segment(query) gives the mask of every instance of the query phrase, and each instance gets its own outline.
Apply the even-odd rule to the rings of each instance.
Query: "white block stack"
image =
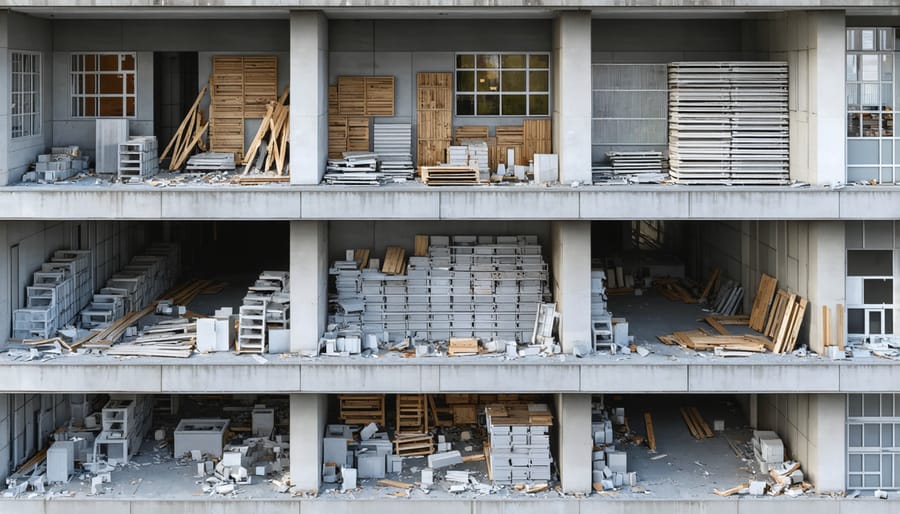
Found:
[[[547,406],[543,404],[531,404],[527,405],[491,405],[485,408],[486,425],[490,440],[490,463],[494,484],[514,484],[532,481],[550,481],[552,457],[550,453],[549,432],[553,422],[553,418]]]

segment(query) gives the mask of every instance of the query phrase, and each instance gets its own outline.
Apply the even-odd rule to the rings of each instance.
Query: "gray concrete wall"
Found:
[[[740,59],[748,57],[749,50],[745,41],[748,22],[752,27],[752,22],[732,19],[613,19],[595,18],[592,23],[592,63],[662,63],[707,60],[711,61]]]
[[[8,476],[8,463],[10,460],[11,447],[10,442],[11,439],[10,434],[11,427],[10,414],[10,399],[11,395],[5,394],[0,394],[0,483]]]
[[[13,139],[8,138],[11,126],[9,118],[4,117],[3,110],[10,108],[6,102],[0,110],[0,133],[6,134],[0,144],[0,155],[5,156],[5,162],[0,164],[0,184],[4,184],[17,182],[35,160],[37,154],[45,152],[52,142],[52,125],[51,121],[52,89],[51,55],[52,45],[51,25],[49,21],[13,12],[0,14],[8,18],[8,32],[0,27],[0,32],[6,33],[8,51],[19,51],[40,52],[41,66],[40,104],[41,110],[41,130],[35,135]],[[9,73],[7,72],[0,88],[0,98],[9,98]],[[0,59],[0,70],[8,70],[8,61],[9,55],[6,49],[1,49],[4,55]],[[4,151],[4,145],[8,145]]]
[[[784,442],[786,456],[800,462],[803,470],[819,492],[843,491],[845,482],[846,443],[845,438],[845,408],[846,396],[837,394],[776,394],[778,395],[759,395],[759,428],[765,430],[775,430]]]
[[[471,51],[494,52],[550,52],[552,32],[550,20],[531,19],[459,20],[340,20],[330,20],[328,30],[328,48],[329,52],[328,75],[329,84],[336,85],[336,77],[343,75],[391,75],[395,77],[395,116],[391,118],[374,117],[374,122],[390,121],[413,123],[413,140],[415,140],[416,109],[415,75],[419,72],[453,72],[455,68],[455,53]],[[523,117],[506,116],[453,116],[453,125],[485,125],[490,126],[522,124]],[[554,71],[555,63],[551,63],[551,75]]]

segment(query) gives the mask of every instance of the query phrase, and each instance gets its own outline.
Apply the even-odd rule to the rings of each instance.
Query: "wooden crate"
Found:
[[[328,116],[335,116],[339,114],[339,104],[338,99],[337,86],[328,86]]]
[[[422,456],[434,454],[434,444],[432,434],[400,434],[395,436],[394,442],[394,453],[400,456]]]
[[[370,151],[370,143],[369,117],[329,116],[328,129],[328,158],[337,159],[342,157],[343,152],[350,151]]]
[[[426,395],[397,395],[396,400],[396,421],[395,430],[397,434],[423,434],[429,430],[428,409],[428,404]]]
[[[487,141],[489,137],[489,127],[485,126],[460,126],[455,128],[454,140],[454,144],[458,145],[465,141],[476,140],[482,140]]]
[[[446,161],[447,151],[450,145],[450,140],[419,140],[417,144],[417,160],[420,166],[433,166]]]
[[[534,154],[545,154],[552,153],[552,146],[551,119],[528,119],[523,122],[523,143],[522,150],[523,154],[522,159],[526,163],[534,159]]]
[[[453,425],[473,425],[477,423],[477,405],[467,404],[452,405],[453,419]]]
[[[352,424],[366,425],[370,423],[375,423],[380,426],[384,426],[385,422],[384,395],[339,395],[339,417],[343,423]]]

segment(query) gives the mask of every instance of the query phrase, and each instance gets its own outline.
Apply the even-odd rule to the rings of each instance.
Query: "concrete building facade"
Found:
[[[657,220],[678,231],[687,267],[699,278],[715,269],[744,286],[743,312],[749,312],[761,273],[777,277],[780,287],[810,301],[799,339],[806,344],[824,339],[822,306],[846,306],[848,340],[891,342],[900,305],[900,203],[900,140],[891,129],[894,102],[900,97],[900,8],[894,0],[834,1],[518,1],[491,3],[456,1],[167,2],[114,0],[103,2],[0,2],[0,99],[0,148],[0,340],[12,335],[12,311],[23,306],[31,275],[56,249],[92,250],[91,274],[95,289],[153,240],[189,240],[210,226],[258,246],[240,257],[276,251],[291,274],[290,358],[259,361],[235,355],[173,361],[161,358],[118,359],[80,355],[43,362],[0,361],[0,479],[42,448],[49,433],[70,417],[67,398],[89,393],[289,395],[292,484],[304,491],[321,488],[322,441],[333,395],[355,393],[534,393],[551,395],[557,425],[555,451],[561,494],[553,499],[508,499],[287,497],[277,499],[111,498],[0,499],[0,512],[334,512],[437,510],[443,512],[586,512],[590,509],[636,512],[895,512],[900,502],[894,494],[885,502],[870,499],[872,489],[900,490],[900,444],[884,437],[877,446],[855,441],[856,427],[896,425],[894,407],[869,412],[866,401],[891,402],[900,392],[900,374],[894,360],[874,357],[839,360],[768,355],[739,359],[686,359],[656,353],[642,359],[575,358],[574,348],[591,340],[591,264],[613,240],[605,227],[625,240],[634,221]],[[552,295],[560,315],[558,334],[563,356],[538,360],[336,359],[316,357],[329,310],[329,266],[349,248],[368,247],[377,256],[422,234],[537,235],[550,266]],[[454,72],[461,51],[549,55],[552,150],[559,155],[559,184],[433,188],[418,184],[334,187],[321,184],[328,152],[328,87],[341,75],[392,75],[396,82],[395,114],[380,120],[416,124],[415,76],[419,72]],[[20,184],[36,155],[53,146],[78,145],[87,154],[95,152],[94,117],[81,115],[75,106],[73,59],[88,54],[133,59],[133,89],[121,93],[131,135],[171,134],[199,88],[207,83],[213,54],[277,55],[279,88],[291,87],[289,183],[254,187],[197,185],[158,188],[148,185]],[[633,146],[603,134],[604,121],[615,117],[596,107],[611,65],[660,66],[679,61],[758,61],[786,61],[789,66],[790,186],[592,185],[592,167],[608,150],[666,148],[666,139],[642,124]],[[602,395],[656,395],[690,402],[708,395],[733,396],[751,427],[778,431],[818,494],[799,498],[720,498],[710,493],[624,499],[592,495],[591,398]],[[526,116],[470,116],[454,113],[453,124],[499,126],[521,123]],[[240,258],[196,249],[195,265],[214,257],[221,267],[242,265]],[[856,456],[875,456],[879,470],[857,469]],[[871,115],[878,116],[879,134],[864,134]],[[244,132],[249,142],[259,125],[250,120]],[[867,498],[840,497],[853,489]],[[28,110],[15,102],[28,97]],[[889,431],[900,442],[900,427]]]

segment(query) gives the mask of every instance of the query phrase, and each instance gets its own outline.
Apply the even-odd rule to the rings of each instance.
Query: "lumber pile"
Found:
[[[289,122],[289,107],[286,103],[289,93],[289,89],[287,86],[277,101],[269,102],[265,108],[265,114],[258,130],[248,149],[243,161],[245,166],[243,174],[248,174],[252,168],[263,173],[268,172],[274,163],[279,176],[283,175],[290,131]],[[263,146],[263,140],[267,140],[267,144]]]
[[[201,100],[205,97],[208,87],[204,86],[201,90],[179,126],[179,127],[159,158],[160,162],[169,157],[169,171],[179,170],[195,148],[200,148],[202,152],[206,150],[206,144],[201,140],[210,125],[210,121],[204,121],[204,113],[199,107]]]
[[[682,417],[692,436],[696,439],[700,440],[713,437],[714,435],[713,431],[700,414],[699,411],[696,407],[681,407],[680,412]]]
[[[772,342],[766,338],[756,335],[713,335],[701,328],[696,330],[677,331],[670,335],[656,336],[660,341],[669,345],[677,345],[683,348],[697,351],[714,350],[718,347],[729,351],[761,353],[773,348]]]
[[[183,318],[179,318],[171,321],[165,321],[156,325],[144,328],[142,335],[131,341],[112,346],[106,353],[108,355],[127,356],[177,357],[184,358],[190,357],[193,352],[196,341],[196,323]]]
[[[449,342],[448,351],[448,356],[464,356],[477,355],[479,352],[477,338],[450,338]]]
[[[406,250],[401,247],[387,247],[382,268],[382,273],[390,275],[404,275],[407,265],[405,257]]]
[[[475,185],[479,184],[479,170],[470,166],[422,166],[420,169],[423,183],[430,186],[455,185]]]

